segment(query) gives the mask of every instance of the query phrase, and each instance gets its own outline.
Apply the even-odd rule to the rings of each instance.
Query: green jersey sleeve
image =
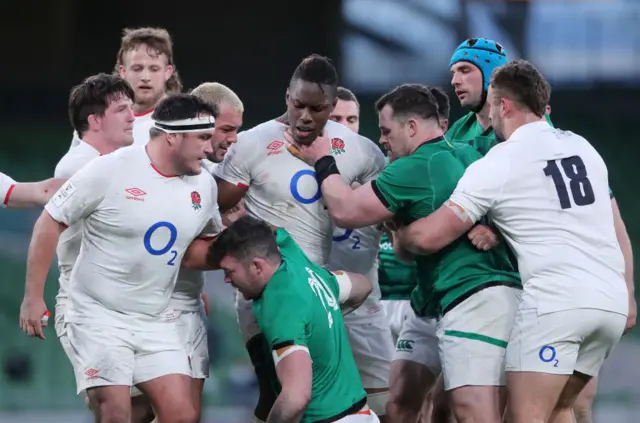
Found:
[[[274,352],[283,348],[295,345],[308,347],[308,343],[309,335],[308,330],[309,318],[308,307],[305,307],[296,290],[289,290],[278,288],[277,291],[271,290],[268,295],[264,295],[261,306],[260,313],[256,315],[261,330],[268,342]],[[272,279],[269,283],[275,285],[280,285],[286,287],[286,283],[280,284]],[[286,277],[286,273],[277,276],[280,277]]]

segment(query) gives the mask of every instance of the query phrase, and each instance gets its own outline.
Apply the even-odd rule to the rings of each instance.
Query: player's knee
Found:
[[[176,414],[176,416],[172,423],[198,423],[200,418],[200,414],[198,410],[197,411],[195,407],[192,406],[188,407],[182,407]]]
[[[128,407],[123,404],[115,403],[117,402],[101,401],[91,401],[91,409],[96,417],[96,421],[100,421],[102,423],[130,423],[130,411]]]

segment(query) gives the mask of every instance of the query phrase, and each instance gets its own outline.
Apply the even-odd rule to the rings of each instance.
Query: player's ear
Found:
[[[285,96],[285,103],[288,104],[289,100],[290,93],[289,92],[289,88],[287,88]]]
[[[120,77],[124,79],[125,69],[123,65],[119,65],[118,68],[118,72]]]
[[[415,136],[418,131],[418,124],[415,118],[409,118],[407,121],[407,128],[409,132],[409,136],[411,137]]]
[[[173,74],[175,69],[173,65],[167,65],[167,67],[165,71],[165,83]]]
[[[95,114],[89,114],[87,118],[88,124],[88,128],[89,130],[93,129],[96,130],[100,127],[101,120],[99,116]]]

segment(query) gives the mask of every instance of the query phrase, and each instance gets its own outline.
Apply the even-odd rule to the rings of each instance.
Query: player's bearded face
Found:
[[[212,147],[212,153],[206,157],[213,162],[218,163],[222,161],[228,150],[238,139],[238,131],[242,124],[243,113],[227,104],[221,104],[219,115],[216,119],[215,130],[211,141]]]
[[[487,101],[490,105],[489,118],[497,140],[498,142],[502,142],[506,140],[504,130],[504,121],[501,115],[503,112],[502,100],[498,97],[495,94],[490,86],[487,97]]]
[[[164,55],[144,44],[140,44],[135,48],[125,53],[123,57],[123,64],[120,68],[120,76],[127,80],[134,90],[136,104],[143,105],[150,109],[154,107],[165,94],[165,86],[166,82],[172,74],[174,69],[173,66],[167,64],[169,59]]]
[[[134,117],[132,106],[133,103],[130,98],[125,95],[120,95],[110,99],[109,104],[102,117],[98,117],[98,121],[100,126],[100,130],[105,138],[116,148],[127,146],[133,144],[133,137],[132,132]]]
[[[206,158],[213,153],[211,143],[211,139],[213,135],[213,129],[204,131],[190,133],[176,134],[176,139],[173,145],[174,151],[175,166],[179,175],[196,175],[200,173],[202,169],[202,160]]]
[[[298,79],[291,83],[286,95],[287,113],[294,140],[297,144],[309,145],[322,133],[331,112],[334,108],[337,99],[335,96],[335,88],[327,85],[322,85]]]
[[[462,107],[473,109],[477,107],[482,100],[483,86],[483,75],[479,68],[467,62],[458,62],[451,67],[452,78],[451,83],[459,100]]]
[[[261,292],[262,286],[259,282],[258,269],[253,262],[247,265],[233,257],[226,255],[220,262],[220,266],[225,275],[225,282],[229,283],[241,293],[245,299],[250,300],[256,297]]]

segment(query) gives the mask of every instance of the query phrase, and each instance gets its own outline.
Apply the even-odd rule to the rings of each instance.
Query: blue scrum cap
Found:
[[[483,38],[472,38],[465,41],[458,46],[453,55],[450,62],[450,67],[459,62],[464,61],[472,64],[479,68],[483,76],[483,87],[484,91],[488,90],[491,75],[494,69],[507,63],[507,57],[505,49],[497,42]]]

